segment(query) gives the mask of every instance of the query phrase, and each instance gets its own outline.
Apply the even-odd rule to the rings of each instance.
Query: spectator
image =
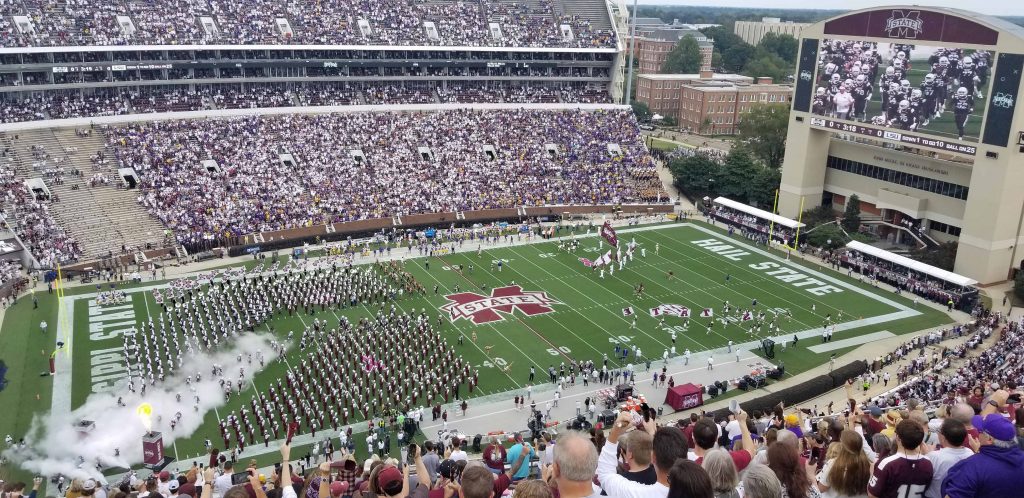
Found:
[[[504,471],[504,467],[507,456],[507,450],[499,443],[498,438],[495,436],[490,438],[490,442],[484,450],[482,457],[484,462],[493,473],[498,474]]]
[[[923,457],[920,446],[924,437],[924,431],[919,424],[909,420],[903,420],[895,428],[897,450],[895,454],[880,460],[868,484],[868,495],[873,498],[901,498],[911,495],[921,495],[932,481],[933,469],[930,461]]]
[[[857,498],[866,496],[866,492],[871,473],[871,464],[864,450],[864,438],[852,429],[841,431],[838,444],[833,444],[835,456],[827,459],[825,465],[817,475],[815,483],[823,498]]]
[[[515,498],[553,498],[551,488],[547,483],[539,479],[528,479],[519,482],[516,486],[514,493]]]
[[[427,450],[427,454],[423,456],[424,465],[430,477],[431,483],[437,479],[437,474],[440,461],[433,441],[426,441],[424,444],[425,449]]]
[[[693,436],[695,443],[694,452],[696,456],[696,462],[700,465],[706,452],[716,447],[720,428],[709,418],[702,418],[694,425]],[[740,425],[742,449],[727,452],[734,462],[737,471],[742,471],[751,461],[756,451],[756,447],[751,437],[747,423],[747,414],[741,411],[735,415]]]
[[[956,463],[975,454],[971,449],[964,446],[967,436],[966,426],[959,421],[948,417],[942,423],[939,433],[939,440],[942,447],[936,451],[929,452],[926,457],[933,465],[933,476],[932,481],[925,493],[925,498],[942,498],[942,483],[950,468]]]
[[[624,462],[624,468],[619,474],[631,481],[653,486],[657,481],[657,474],[651,464],[653,437],[645,431],[632,431],[619,440],[620,453]]]
[[[598,452],[587,436],[575,431],[569,431],[560,435],[554,454],[554,462],[552,466],[552,477],[557,486],[559,498],[575,498],[596,497],[600,496],[600,490],[593,485],[593,478],[598,466]]]
[[[705,471],[696,463],[686,459],[679,459],[672,467],[668,474],[669,486],[668,498],[713,498],[714,494],[711,480]]]
[[[507,461],[509,464],[513,464],[520,458],[520,454],[525,451],[527,455],[526,460],[527,464],[520,467],[512,476],[512,481],[519,481],[529,476],[530,468],[529,463],[535,456],[535,452],[531,446],[517,439],[517,443],[510,448],[507,453]]]
[[[776,475],[772,470],[765,466],[760,464],[753,464],[747,468],[744,474],[742,485],[744,492],[744,498],[783,498],[785,491]]]
[[[799,456],[792,448],[779,442],[770,446],[767,452],[768,466],[777,476],[785,491],[785,495],[789,498],[817,498],[821,495],[813,485],[805,467],[801,463]]]
[[[715,498],[739,498],[740,496],[737,487],[739,483],[737,468],[729,454],[724,449],[716,448],[708,451],[703,455],[701,466],[708,475],[712,483]]]
[[[653,434],[652,444],[653,462],[658,479],[655,484],[647,485],[631,481],[617,474],[617,444],[620,437],[633,427],[631,412],[623,411],[618,416],[600,453],[597,472],[597,476],[601,486],[608,496],[618,498],[665,498],[669,492],[669,483],[668,474],[678,459],[686,459],[688,449],[685,437],[679,429],[672,427],[657,427],[653,420],[644,424],[644,430]]]
[[[942,494],[949,498],[989,498],[1019,496],[1024,488],[1024,451],[1016,446],[1014,425],[1001,414],[992,412],[984,415],[975,416],[972,422],[974,427],[979,430],[980,436],[971,443],[977,446],[977,454],[956,463],[949,470],[942,484]],[[998,404],[1005,405],[1005,390],[992,395]],[[1001,399],[996,396],[1001,393]]]

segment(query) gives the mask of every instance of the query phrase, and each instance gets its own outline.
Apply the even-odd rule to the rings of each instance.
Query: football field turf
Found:
[[[426,310],[434,324],[447,305],[457,317],[441,326],[441,335],[480,372],[479,385],[472,397],[506,392],[508,397],[524,392],[531,364],[537,371],[536,383],[546,382],[546,368],[574,359],[600,361],[605,353],[610,357],[609,368],[661,358],[676,334],[676,352],[724,351],[730,340],[740,344],[769,336],[766,329],[757,337],[748,334],[749,324],[734,314],[727,324],[720,323],[724,301],[738,308],[766,311],[769,317],[778,312],[783,337],[806,331],[814,335],[785,350],[776,345],[774,363],[784,362],[788,376],[824,363],[833,352],[840,354],[854,347],[818,353],[807,348],[819,344],[820,329],[829,315],[838,326],[834,341],[875,333],[900,335],[950,322],[948,315],[837,273],[771,252],[701,222],[619,229],[619,243],[637,242],[636,258],[624,268],[603,276],[579,262],[580,257],[596,259],[609,248],[596,234],[577,234],[581,248],[574,254],[558,248],[558,240],[519,245],[484,245],[482,255],[467,242],[465,252],[405,260],[406,269],[427,288],[427,296],[401,297],[394,302],[403,311]],[[106,392],[125,376],[117,323],[129,327],[161,312],[150,291],[158,282],[127,288],[131,304],[113,308],[98,308],[88,286],[67,291],[64,306],[73,329],[70,376],[40,377],[56,340],[55,331],[39,334],[40,319],[56,325],[57,299],[42,292],[36,311],[27,297],[8,310],[0,338],[0,358],[7,362],[11,384],[0,395],[0,404],[9,408],[0,420],[0,433],[21,436],[28,430],[33,414],[54,408],[62,411],[79,409],[91,395],[115,397],[123,392]],[[251,379],[253,384],[222,406],[205,414],[204,423],[192,434],[169,442],[169,436],[182,436],[164,429],[167,455],[183,460],[204,453],[203,440],[222,445],[216,421],[252,399],[254,387],[261,390],[285,374],[285,363],[273,361]],[[342,315],[354,319],[371,314],[371,308],[363,306],[309,315],[279,315],[270,322],[281,339],[318,317],[334,327]],[[664,328],[650,311],[664,304],[689,308],[695,318],[665,317]],[[615,344],[641,349],[643,358],[615,359]],[[287,357],[292,366],[307,353],[299,351],[295,340]],[[715,324],[709,329],[710,319],[695,317],[704,308],[713,308]],[[520,295],[517,306],[490,297]],[[642,283],[646,290],[640,298],[633,288]],[[624,308],[632,308],[637,323],[624,314]],[[266,325],[256,329],[267,334]]]

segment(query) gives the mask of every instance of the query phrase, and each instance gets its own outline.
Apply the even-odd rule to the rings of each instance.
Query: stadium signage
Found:
[[[134,306],[131,301],[132,295],[125,295],[125,304],[116,306],[100,306],[95,298],[88,301],[89,340],[94,342],[96,349],[91,350],[89,358],[90,367],[88,380],[92,393],[115,392],[123,391],[128,382],[128,372],[125,367],[123,344],[123,336],[133,334],[136,321]]]
[[[880,139],[893,141],[917,147],[925,147],[965,155],[976,155],[978,147],[958,142],[953,142],[897,131],[875,128],[848,121],[834,120],[814,117],[809,120],[811,126],[868,136]]]
[[[453,322],[460,319],[470,320],[475,324],[481,324],[504,320],[504,315],[510,315],[517,309],[526,316],[540,315],[554,312],[552,305],[564,304],[549,297],[545,292],[537,291],[523,291],[520,285],[492,289],[490,296],[469,292],[458,293],[445,296],[450,302],[439,308],[448,314]]]
[[[892,8],[860,11],[825,21],[824,31],[825,37],[842,36],[940,42],[944,43],[993,46],[998,43],[999,31],[967,18],[941,12],[919,9],[905,10]]]
[[[828,284],[821,280],[774,262],[758,262],[747,265],[751,269],[761,271],[776,279],[802,289],[816,296],[844,292],[841,288]],[[691,243],[735,261],[743,261],[742,256],[748,256],[752,255],[718,239],[706,239],[702,240],[691,241]]]

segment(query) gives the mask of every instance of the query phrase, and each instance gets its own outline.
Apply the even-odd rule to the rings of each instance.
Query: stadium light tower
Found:
[[[631,102],[632,83],[634,66],[635,40],[635,26],[637,11],[637,4],[638,0],[633,0],[633,6],[630,25],[630,35],[628,71],[627,82],[627,86],[625,98],[625,104],[630,106]]]

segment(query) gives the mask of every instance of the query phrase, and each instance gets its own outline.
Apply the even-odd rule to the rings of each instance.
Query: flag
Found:
[[[710,308],[704,308],[701,313],[701,317],[706,317],[704,318],[712,317],[713,315],[713,310]]]
[[[742,317],[742,321],[748,321],[753,319],[753,315],[751,311],[747,311],[743,313]]]
[[[578,258],[581,263],[586,267],[590,267],[594,266],[594,262],[586,258]]]
[[[655,317],[657,317],[663,314],[663,312],[660,306],[658,307],[652,308],[649,310],[650,314],[650,316]]]
[[[683,307],[680,311],[678,315],[679,317],[684,318],[689,318],[690,316],[690,312],[689,308],[687,308]]]
[[[634,315],[634,311],[632,307],[625,307],[627,308],[622,308],[623,317],[624,316],[628,317]]]
[[[599,232],[602,237],[613,247],[617,247],[617,236],[615,231],[613,227],[611,226],[610,221],[605,221]]]
[[[594,266],[602,266],[607,264],[612,261],[612,254],[610,250],[593,262]]]
[[[682,317],[690,317],[690,310],[683,306],[676,304],[662,304],[649,310],[652,317],[657,317],[663,315],[668,315]]]

